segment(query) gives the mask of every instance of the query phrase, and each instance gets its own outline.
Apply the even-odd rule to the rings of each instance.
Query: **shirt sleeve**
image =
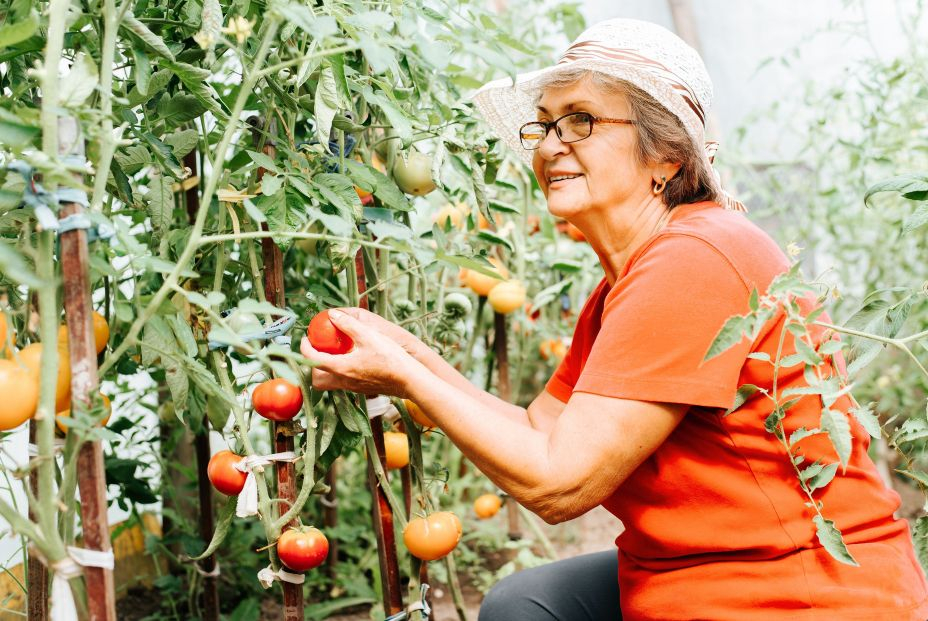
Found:
[[[600,330],[574,387],[578,391],[612,397],[657,402],[681,403],[696,406],[727,408],[732,405],[740,373],[752,345],[747,338],[717,357],[704,362],[705,353],[728,318],[748,311],[750,291],[729,259],[707,241],[695,236],[674,234],[659,237],[643,251],[605,299]]]

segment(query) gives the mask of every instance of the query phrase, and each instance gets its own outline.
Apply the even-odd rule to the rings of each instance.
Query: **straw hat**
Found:
[[[711,171],[717,143],[705,141],[705,123],[712,99],[712,84],[705,66],[698,53],[672,32],[656,24],[638,20],[619,18],[600,22],[587,29],[570,45],[555,65],[540,70],[518,75],[514,83],[511,78],[503,78],[484,85],[473,97],[476,106],[501,139],[530,166],[533,154],[521,146],[518,131],[522,124],[535,119],[535,108],[540,86],[550,76],[567,69],[587,69],[630,82],[645,91],[679,119],[702,157],[704,165]],[[716,174],[716,189],[729,209],[744,210],[743,206],[722,191]]]

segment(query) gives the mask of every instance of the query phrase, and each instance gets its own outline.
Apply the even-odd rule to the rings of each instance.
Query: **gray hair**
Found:
[[[586,78],[602,92],[609,95],[618,94],[624,96],[629,105],[631,117],[638,122],[633,126],[637,129],[636,152],[639,166],[668,162],[681,164],[678,173],[668,181],[661,198],[670,209],[680,204],[708,201],[720,202],[720,197],[715,187],[713,173],[704,163],[703,156],[678,118],[646,92],[630,82],[588,69],[577,67],[555,72],[543,78],[539,85],[539,98],[545,89],[568,87]]]

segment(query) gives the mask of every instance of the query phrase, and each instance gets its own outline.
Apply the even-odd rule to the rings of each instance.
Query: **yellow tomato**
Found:
[[[462,526],[460,520],[453,514],[449,512],[436,512],[424,518],[420,517],[410,520],[403,532],[404,543],[411,554],[420,559],[426,561],[436,560],[445,556],[455,548],[462,535]]]
[[[58,412],[56,418],[56,425],[63,433],[67,433],[70,419],[70,408]],[[112,412],[112,408],[110,400],[106,395],[101,392],[99,395],[103,403],[103,406],[106,413],[104,417],[98,425],[102,427],[106,425],[110,418]]]
[[[409,464],[409,447],[406,433],[392,432],[385,432],[384,437],[386,464],[387,469],[399,469]]]
[[[68,409],[70,405],[70,393],[71,373],[69,356],[66,348],[63,346],[58,349],[59,359],[56,386],[56,411]],[[32,343],[21,350],[17,355],[19,364],[27,369],[37,383],[39,382],[41,361],[43,347],[41,343]]]
[[[483,494],[474,501],[473,508],[478,518],[483,519],[487,519],[494,516],[500,509],[502,505],[502,500],[497,494]]]
[[[0,394],[3,398],[0,402],[0,432],[16,428],[34,415],[38,404],[39,389],[37,380],[30,371],[9,360],[0,360]]]
[[[410,416],[413,420],[421,426],[427,429],[435,428],[437,426],[422,410],[416,403],[408,399],[402,399]]]
[[[525,288],[522,284],[517,281],[506,281],[498,284],[491,290],[488,296],[488,301],[495,312],[503,314],[508,314],[522,307],[525,302],[526,293]]]
[[[485,275],[474,270],[468,270],[466,276],[466,285],[479,296],[487,296],[493,288],[500,284],[508,276],[508,272],[499,260],[493,257],[488,260],[495,268],[493,271],[499,275],[499,278]]]

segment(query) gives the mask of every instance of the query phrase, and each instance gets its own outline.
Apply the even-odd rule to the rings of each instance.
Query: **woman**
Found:
[[[703,147],[704,123],[712,88],[699,55],[662,27],[630,20],[609,20],[584,32],[554,67],[520,77],[514,87],[506,80],[489,84],[476,95],[476,104],[505,140],[528,155],[551,212],[580,228],[599,257],[606,276],[583,307],[568,354],[540,395],[524,410],[477,389],[410,333],[370,313],[352,309],[332,317],[355,341],[355,351],[343,356],[322,355],[304,341],[302,351],[316,363],[312,380],[317,388],[397,395],[415,400],[470,460],[501,488],[551,524],[569,520],[601,504],[624,523],[617,551],[588,555],[517,573],[492,588],[481,609],[480,620],[667,619],[928,619],[928,591],[904,521],[892,518],[900,498],[884,486],[866,452],[869,436],[850,415],[853,446],[848,468],[814,496],[841,533],[858,567],[838,562],[819,544],[811,510],[782,444],[763,428],[771,402],[760,395],[725,417],[741,384],[773,385],[773,367],[762,354],[776,357],[784,317],[774,317],[752,343],[747,338],[718,357],[702,362],[708,347],[727,318],[747,311],[752,288],[762,291],[790,264],[771,238],[749,222],[719,187]],[[785,416],[787,430],[819,428],[822,405],[819,396],[805,396]],[[801,441],[806,463],[838,461],[826,435],[817,433]],[[779,371],[779,389],[805,385],[801,364]],[[846,416],[851,403],[844,397],[831,407]],[[782,355],[796,351],[788,332]]]

